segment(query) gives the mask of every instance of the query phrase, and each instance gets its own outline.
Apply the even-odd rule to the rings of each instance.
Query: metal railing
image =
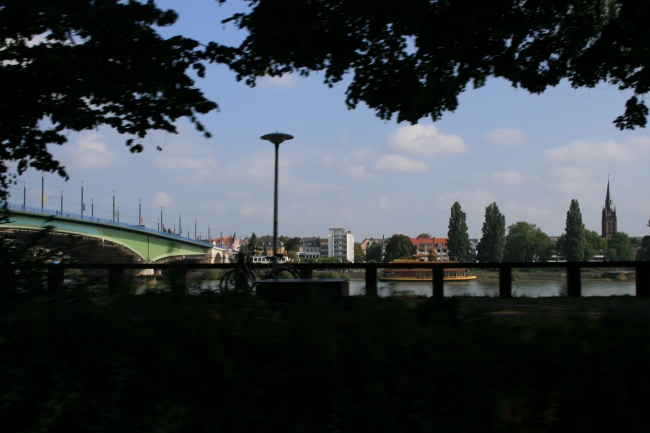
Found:
[[[591,268],[633,268],[635,272],[636,297],[650,297],[650,262],[636,262],[553,262],[539,263],[463,263],[443,262],[429,263],[425,262],[413,263],[307,263],[292,265],[300,271],[301,278],[312,279],[314,270],[355,269],[365,269],[365,296],[377,296],[378,270],[383,269],[401,269],[405,268],[431,270],[431,296],[436,297],[444,297],[444,270],[448,268],[497,269],[499,273],[499,297],[506,298],[512,297],[512,269],[560,268],[566,270],[567,297],[581,297],[581,270]],[[48,270],[48,283],[51,287],[62,285],[65,269],[104,269],[109,271],[109,293],[113,294],[118,293],[127,269],[157,269],[169,271],[172,290],[186,290],[186,275],[189,270],[202,269],[230,269],[237,265],[230,263],[209,264],[189,263],[166,263],[164,264],[67,264],[45,265]]]

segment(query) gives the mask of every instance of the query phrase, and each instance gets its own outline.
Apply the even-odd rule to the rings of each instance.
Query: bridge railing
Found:
[[[555,262],[533,263],[449,263],[443,262],[429,263],[425,262],[408,264],[400,263],[304,263],[291,265],[300,271],[301,278],[312,279],[314,270],[351,269],[365,269],[365,295],[370,296],[377,296],[378,270],[383,269],[405,269],[403,268],[430,270],[432,274],[431,283],[431,297],[444,297],[444,270],[448,268],[489,269],[497,269],[499,274],[499,297],[506,298],[512,297],[512,269],[560,268],[566,271],[567,297],[582,297],[581,278],[581,270],[591,268],[630,268],[635,270],[635,295],[641,297],[650,297],[650,262],[636,262]],[[48,265],[48,284],[52,287],[63,284],[63,280],[65,269],[104,269],[109,271],[109,294],[118,293],[125,278],[125,269],[157,269],[169,271],[172,290],[186,290],[186,275],[189,270],[204,269],[230,269],[237,265],[232,263],[207,264],[191,263],[167,263],[165,264],[66,264]]]
[[[85,221],[96,222],[104,224],[109,224],[156,234],[156,235],[169,237],[175,239],[181,239],[186,240],[179,234],[174,234],[160,230],[148,228],[142,225],[133,224],[124,222],[120,222],[110,219],[78,214],[73,212],[69,212],[42,208],[38,207],[18,205],[17,204],[7,203],[7,208],[10,210],[34,213],[38,214],[77,219]],[[187,238],[188,241],[198,243],[206,246],[213,246],[210,242],[198,239]]]

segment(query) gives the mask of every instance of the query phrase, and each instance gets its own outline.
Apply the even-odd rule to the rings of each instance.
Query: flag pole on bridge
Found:
[[[81,216],[83,219],[84,207],[84,187],[83,182],[82,180],[81,187]]]
[[[141,208],[141,199],[139,199],[139,225],[143,225],[142,213]]]
[[[63,215],[63,204],[64,196],[63,191],[61,191],[61,215]]]
[[[41,199],[42,207],[42,213],[44,209],[45,200],[44,189],[44,176],[42,173],[42,195]]]
[[[112,219],[114,223],[115,221],[116,212],[115,205],[115,191],[113,191],[113,215]]]
[[[24,182],[24,195],[23,206],[23,210],[25,210],[26,206],[26,182]]]

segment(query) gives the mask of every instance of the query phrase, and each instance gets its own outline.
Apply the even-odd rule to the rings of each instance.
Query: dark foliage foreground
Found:
[[[649,321],[605,319],[597,322],[580,320],[537,322],[518,325],[460,313],[453,301],[436,302],[399,298],[370,299],[348,298],[336,304],[310,300],[300,304],[273,305],[259,301],[216,296],[178,296],[168,293],[154,295],[122,296],[103,306],[80,299],[37,301],[4,298],[0,307],[0,432],[300,432],[371,432],[583,431],[650,432],[650,416],[644,408],[649,388],[650,338]]]

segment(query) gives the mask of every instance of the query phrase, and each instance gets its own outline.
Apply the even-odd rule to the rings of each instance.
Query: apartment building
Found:
[[[321,254],[321,242],[320,237],[310,237],[308,238],[301,238],[300,240],[298,257],[301,259],[318,259]]]
[[[328,256],[331,257],[346,258],[349,262],[354,262],[354,237],[353,233],[342,228],[329,228],[328,239]]]

